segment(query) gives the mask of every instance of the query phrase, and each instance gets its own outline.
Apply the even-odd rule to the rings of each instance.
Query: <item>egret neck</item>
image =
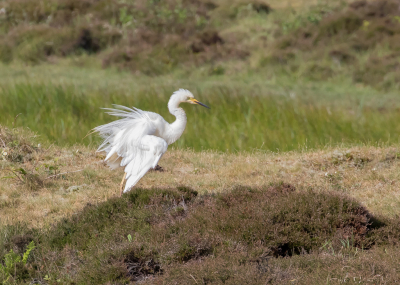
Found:
[[[169,131],[166,133],[168,134],[166,138],[165,139],[169,145],[173,143],[180,138],[185,128],[187,121],[187,117],[185,112],[182,108],[178,107],[181,102],[178,96],[172,96],[169,101],[168,104],[168,108],[170,113],[176,117],[176,119],[173,123],[169,125]]]

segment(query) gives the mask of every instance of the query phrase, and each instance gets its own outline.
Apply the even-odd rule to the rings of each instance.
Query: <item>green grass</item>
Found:
[[[185,81],[173,76],[155,79],[108,71],[97,72],[89,69],[85,70],[65,68],[70,71],[57,74],[57,69],[32,68],[19,74],[16,69],[7,72],[3,71],[3,84],[0,90],[0,100],[1,124],[27,127],[49,140],[62,145],[78,143],[89,144],[99,142],[95,134],[84,138],[92,128],[116,119],[106,114],[101,108],[119,104],[156,112],[165,117],[171,123],[175,118],[167,112],[167,102],[173,91],[179,88],[189,88],[199,100],[211,106],[211,110],[182,103],[188,115],[188,124],[184,134],[174,146],[181,148],[192,148],[196,150],[209,149],[228,151],[261,149],[276,151],[283,151],[319,147],[338,144],[370,144],[398,142],[400,133],[400,114],[392,103],[393,94],[381,94],[367,88],[359,89],[350,85],[337,86],[333,83],[294,83],[281,77],[278,81],[271,80],[262,82],[262,76],[254,75],[253,83],[248,83],[248,77],[224,78],[216,76],[196,81],[192,79]],[[376,99],[377,95],[381,96],[378,106]]]

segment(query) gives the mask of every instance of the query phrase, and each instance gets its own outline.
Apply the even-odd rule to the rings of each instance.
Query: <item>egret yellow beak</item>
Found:
[[[196,99],[192,98],[191,98],[187,100],[189,101],[188,102],[192,104],[197,104],[207,108],[209,109],[211,108],[206,105],[200,102]]]

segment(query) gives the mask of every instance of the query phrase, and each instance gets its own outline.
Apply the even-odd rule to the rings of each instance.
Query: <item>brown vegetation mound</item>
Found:
[[[33,144],[33,139],[35,136],[32,132],[18,129],[10,129],[0,126],[0,158],[14,163],[22,164],[32,160],[35,154],[41,151],[40,147]],[[4,171],[6,171],[11,175],[2,179],[13,179],[31,190],[36,190],[44,186],[44,181],[40,178],[38,174],[28,171],[23,167],[19,167],[15,168],[5,168]]]
[[[286,281],[294,275],[289,271],[269,266],[273,257],[314,254],[328,249],[337,252],[356,248],[367,249],[374,245],[395,245],[400,239],[398,222],[389,220],[382,222],[375,219],[357,202],[342,195],[310,191],[302,192],[296,190],[292,185],[281,183],[258,189],[239,187],[227,193],[197,197],[197,192],[183,186],[177,189],[136,189],[120,198],[115,198],[96,205],[89,205],[81,212],[56,224],[46,231],[28,231],[23,227],[7,236],[10,240],[5,243],[8,247],[23,247],[27,241],[33,239],[38,248],[32,259],[30,269],[20,268],[26,273],[16,272],[15,277],[22,281],[28,278],[39,278],[46,274],[61,275],[72,283],[93,284],[104,284],[108,282],[127,282],[155,278],[167,281],[182,276],[182,270],[189,270],[205,283],[216,284],[222,282],[245,284],[243,280],[254,280],[248,284],[260,284],[255,278],[276,281]],[[46,264],[54,264],[54,269]],[[242,274],[234,274],[238,269]],[[177,282],[187,285],[187,281]]]
[[[32,140],[33,134],[29,132],[20,133],[21,130],[15,129],[11,129],[4,127],[0,126],[0,151],[1,149],[0,157],[12,162],[16,162],[23,163],[24,161],[28,161],[32,159],[32,154],[37,151],[39,151],[37,146],[32,145]]]
[[[373,48],[378,44],[382,44],[382,40],[394,48],[399,47],[400,25],[400,1],[396,0],[371,1],[360,1],[354,2],[344,9],[326,16],[316,24],[310,24],[306,27],[297,30],[281,39],[277,44],[277,48],[284,49],[294,49],[309,50],[321,46],[327,47],[331,46],[343,45],[348,52],[357,51],[361,51]]]
[[[0,37],[0,61],[9,62],[16,58],[28,63],[37,63],[46,59],[50,56],[62,57],[84,53],[97,53],[111,47],[111,50],[102,56],[104,66],[115,66],[152,75],[167,72],[173,67],[185,62],[204,63],[212,60],[242,56],[235,45],[229,44],[225,45],[223,40],[216,30],[212,29],[211,12],[219,7],[211,2],[197,0],[193,1],[138,1],[134,2],[105,0],[96,1],[92,0],[79,1],[71,0],[53,0],[47,1],[38,6],[31,1],[23,0],[15,1],[8,0],[2,2],[3,12],[0,16],[0,27],[4,32]],[[253,9],[259,13],[269,13],[269,6],[258,1],[249,1],[233,5],[237,8],[253,3]]]
[[[346,8],[328,13],[320,12],[323,16],[321,20],[317,20],[282,37],[276,41],[271,59],[280,63],[286,63],[292,60],[298,51],[308,52],[307,58],[320,61],[327,55],[335,62],[339,64],[351,64],[355,66],[354,81],[384,87],[395,82],[400,76],[400,8],[400,0],[366,1],[362,0],[350,3]],[[318,73],[318,79],[325,79],[332,76],[334,72],[330,67],[316,63],[308,70],[311,74]],[[390,53],[382,56],[370,56],[365,64],[360,60],[356,63],[356,59],[359,54],[374,50],[378,46],[385,48]],[[392,82],[381,83],[385,77]]]
[[[284,184],[269,187],[266,191],[262,191],[240,187],[228,194],[223,195],[217,199],[208,200],[205,205],[195,209],[194,214],[187,219],[199,218],[200,213],[213,213],[219,219],[210,220],[207,227],[219,232],[226,238],[237,240],[251,246],[260,245],[271,251],[276,256],[282,256],[298,254],[304,251],[308,252],[316,249],[327,240],[340,244],[340,240],[351,240],[352,246],[368,248],[373,244],[366,242],[366,236],[369,230],[371,216],[366,209],[345,197],[338,195],[296,192],[293,186]],[[201,232],[201,226],[197,224],[195,228],[199,227]]]

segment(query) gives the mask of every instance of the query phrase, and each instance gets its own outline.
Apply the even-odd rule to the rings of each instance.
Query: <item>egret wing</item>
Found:
[[[156,130],[156,126],[148,113],[136,108],[129,108],[124,106],[114,105],[119,109],[106,109],[110,115],[122,117],[122,119],[97,127],[94,130],[99,132],[104,140],[97,151],[105,151],[107,154],[105,160],[111,168],[125,167],[126,178],[127,180],[124,192],[129,191],[147,172],[150,168],[154,168],[157,164],[159,160],[166,151],[168,146],[167,142],[163,139],[153,135]]]
[[[151,135],[147,135],[142,138],[141,143],[147,149],[137,153],[135,157],[127,157],[122,160],[121,166],[125,166],[126,179],[127,179],[124,191],[124,193],[129,191],[148,171],[151,168],[155,168],[158,162],[166,151],[168,146],[167,142],[162,138]]]
[[[104,140],[97,150],[99,152],[103,151],[107,153],[105,160],[108,164],[113,169],[126,164],[126,161],[130,161],[137,156],[141,156],[141,152],[150,150],[148,146],[142,144],[142,139],[144,136],[154,134],[156,127],[153,122],[145,112],[139,109],[133,108],[132,109],[124,106],[114,105],[117,109],[106,109],[110,115],[121,117],[123,118],[101,126],[96,127],[94,130],[99,132]]]

